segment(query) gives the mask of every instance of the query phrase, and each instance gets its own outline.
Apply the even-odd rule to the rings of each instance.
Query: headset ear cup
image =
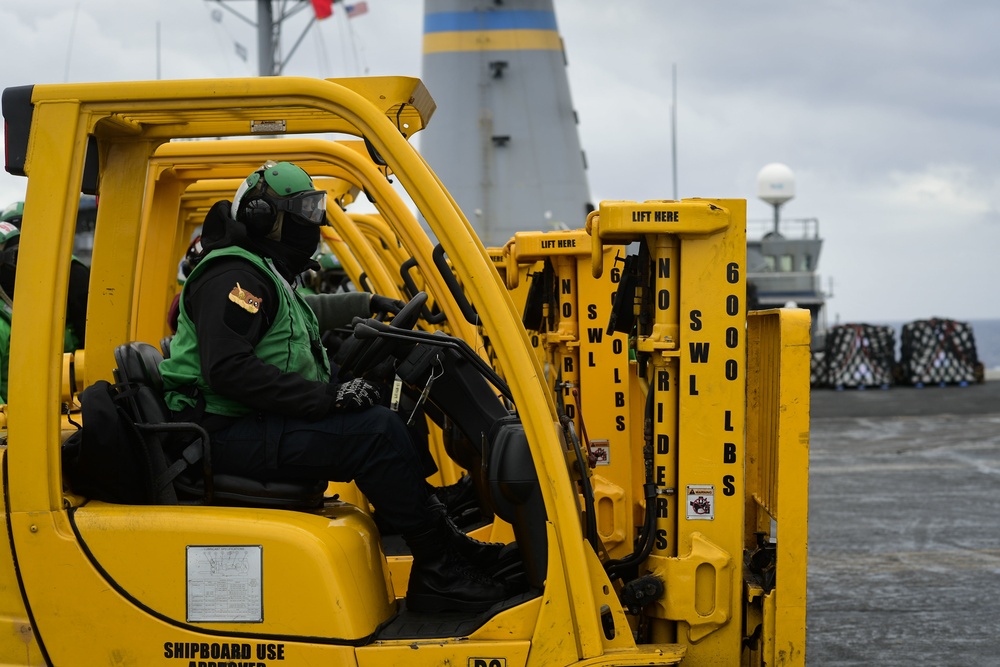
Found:
[[[0,287],[6,294],[7,298],[13,299],[16,276],[16,267],[18,255],[18,244],[12,247],[6,248],[0,251]]]
[[[241,220],[246,227],[249,235],[254,236],[263,236],[269,233],[276,223],[276,210],[266,199],[256,197],[247,200],[242,207]]]
[[[12,272],[16,270],[17,261],[18,257],[19,245],[14,245],[14,246],[6,248],[0,252],[0,267],[6,268]]]

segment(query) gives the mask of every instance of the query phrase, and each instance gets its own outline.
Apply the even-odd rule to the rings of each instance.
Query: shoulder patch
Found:
[[[262,299],[252,294],[244,289],[237,283],[235,287],[229,292],[228,299],[245,310],[253,314],[257,313],[262,303]]]

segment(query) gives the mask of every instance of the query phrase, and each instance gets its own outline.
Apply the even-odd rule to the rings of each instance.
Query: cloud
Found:
[[[996,201],[992,199],[997,191],[998,182],[984,183],[971,165],[936,165],[919,172],[892,171],[888,175],[889,190],[886,195],[887,201],[892,205],[914,213],[920,211],[922,222],[940,230],[942,220],[958,220],[960,224],[976,227],[989,219],[990,214],[996,212]],[[949,229],[954,230],[955,225],[947,225]]]

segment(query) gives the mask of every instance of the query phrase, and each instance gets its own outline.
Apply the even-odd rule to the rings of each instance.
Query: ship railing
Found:
[[[784,218],[779,220],[778,231],[782,236],[794,239],[819,239],[819,218],[812,217],[810,218]],[[757,218],[755,219],[747,219],[747,239],[759,239],[774,231],[774,218]]]

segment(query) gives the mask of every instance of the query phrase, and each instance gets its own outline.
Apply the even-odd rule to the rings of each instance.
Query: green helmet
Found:
[[[23,214],[24,201],[19,201],[10,204],[0,212],[0,222],[8,222],[19,227]]]
[[[249,230],[266,233],[277,223],[278,211],[285,211],[295,215],[299,223],[321,225],[325,223],[325,211],[326,193],[315,190],[310,177],[303,169],[290,162],[269,162],[247,177],[237,190],[231,208],[231,215],[235,219],[246,224]]]
[[[0,246],[2,246],[12,239],[19,237],[20,231],[15,225],[9,222],[3,221],[0,224]]]

